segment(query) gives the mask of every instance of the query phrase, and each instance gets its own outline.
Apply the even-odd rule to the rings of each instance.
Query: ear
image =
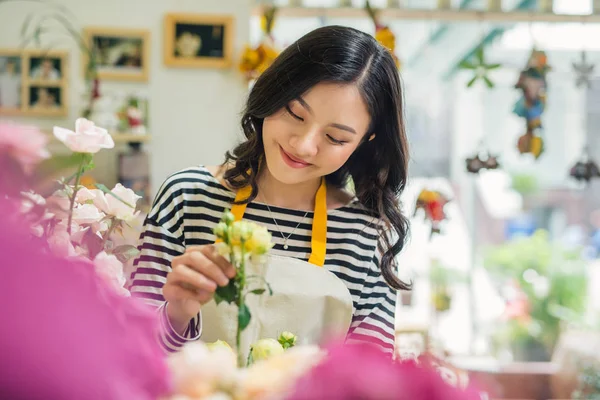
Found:
[[[369,138],[368,140],[369,142],[373,140],[376,136],[375,134],[372,134]]]

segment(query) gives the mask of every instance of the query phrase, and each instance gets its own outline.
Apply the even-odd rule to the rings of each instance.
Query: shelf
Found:
[[[561,23],[569,22],[578,23],[589,23],[600,22],[600,14],[588,15],[572,15],[548,13],[533,11],[511,11],[501,12],[477,10],[443,10],[437,9],[429,10],[423,9],[389,8],[380,10],[379,16],[385,20],[431,20],[451,22],[468,21],[478,22],[482,21],[499,22],[538,22]],[[368,18],[366,11],[361,8],[289,7],[279,7],[276,17],[311,18]],[[253,11],[254,16],[262,16],[262,7],[256,7]]]

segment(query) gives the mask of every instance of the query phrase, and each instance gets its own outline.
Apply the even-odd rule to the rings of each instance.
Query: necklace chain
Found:
[[[303,217],[289,235],[286,237],[280,227],[278,223],[271,210],[271,209],[266,200],[263,196],[261,196],[265,202],[264,204],[266,205],[268,211],[280,234],[283,239],[283,249],[287,250],[289,246],[288,245],[287,243],[290,238],[302,223],[308,215],[309,211],[306,211]]]

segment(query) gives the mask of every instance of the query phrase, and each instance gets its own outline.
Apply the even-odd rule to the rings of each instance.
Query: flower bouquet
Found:
[[[136,227],[141,217],[135,207],[139,198],[133,191],[118,184],[111,190],[101,184],[96,184],[94,188],[88,188],[81,185],[81,180],[85,173],[94,168],[93,155],[102,149],[114,148],[114,141],[106,130],[85,119],[78,119],[74,131],[58,127],[54,127],[54,136],[71,150],[72,154],[51,156],[46,147],[49,137],[34,127],[26,127],[10,123],[0,125],[0,160],[10,168],[4,168],[0,176],[0,191],[4,192],[3,202],[18,209],[20,214],[30,226],[32,238],[49,252],[59,257],[74,258],[88,263],[118,291],[124,295],[130,295],[125,286],[124,265],[136,255],[139,231]]]

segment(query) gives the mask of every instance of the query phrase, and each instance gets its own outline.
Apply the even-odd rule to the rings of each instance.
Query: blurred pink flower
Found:
[[[50,154],[46,148],[48,137],[37,128],[35,127],[19,125],[12,123],[0,123],[0,153],[6,153],[20,164],[26,173],[30,173],[34,166],[44,159],[49,158]]]
[[[78,255],[72,242],[71,237],[64,226],[56,226],[52,233],[47,239],[50,250],[55,256],[62,258],[73,257]]]
[[[49,255],[35,242],[30,241],[27,226],[22,221],[13,223],[9,216],[19,212],[17,208],[0,207],[0,254],[2,254],[3,276],[0,282],[0,313],[7,328],[0,330],[0,353],[2,357],[0,380],[2,398],[17,399],[155,400],[170,392],[170,376],[162,350],[156,339],[159,327],[155,312],[136,299],[123,297],[111,290],[93,269],[79,261],[70,261]]]
[[[123,288],[126,281],[123,269],[123,264],[118,260],[116,256],[107,254],[107,253],[103,251],[98,253],[94,259],[94,266],[96,271],[102,278],[116,290],[123,294],[129,294],[129,292]]]
[[[338,400],[354,399],[373,400],[480,400],[480,395],[474,391],[463,391],[447,384],[435,370],[418,364],[413,360],[395,361],[369,344],[335,345],[329,348],[328,355],[322,363],[318,365],[297,381],[294,391],[285,399],[290,400],[315,400],[319,399]]]
[[[76,126],[74,131],[59,127],[54,127],[53,131],[56,138],[65,144],[71,151],[81,153],[96,153],[102,149],[114,148],[114,142],[107,130],[96,126],[93,122],[83,118],[76,119]]]

